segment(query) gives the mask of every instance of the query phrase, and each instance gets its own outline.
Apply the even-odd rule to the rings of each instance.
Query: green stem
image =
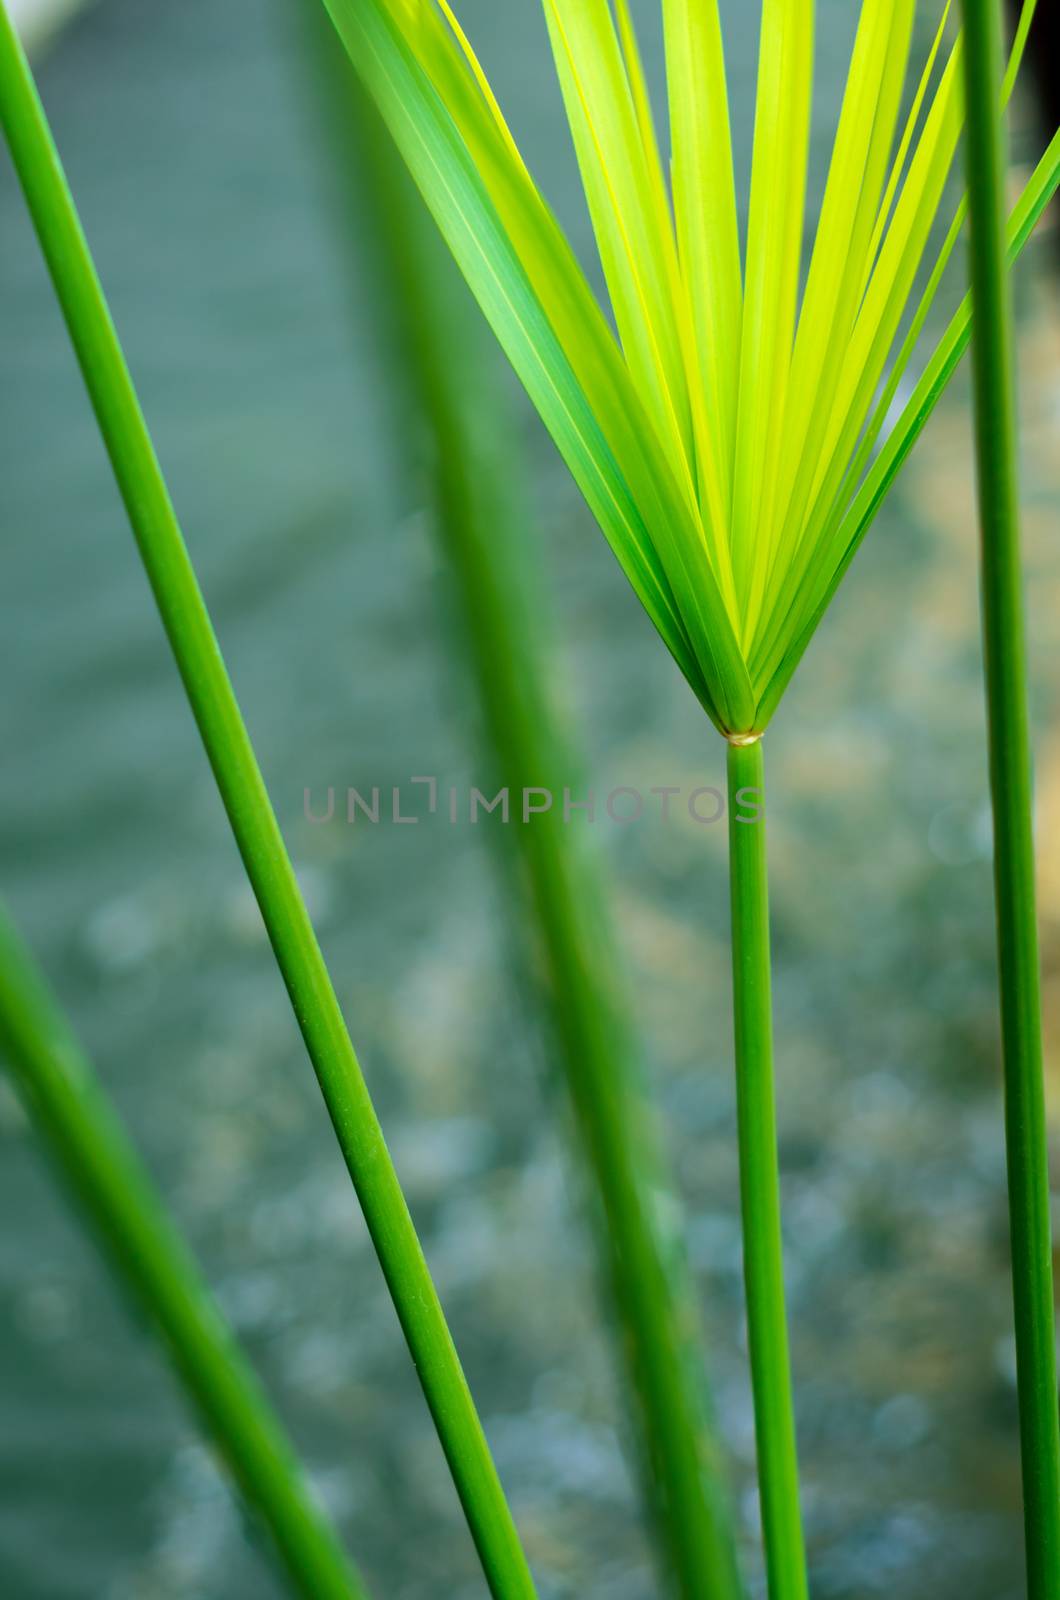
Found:
[[[501,1485],[263,781],[181,533],[29,67],[4,5],[0,2],[0,116],[165,629],[251,884],[350,1173],[492,1592],[508,1600],[534,1595],[533,1581]]]
[[[727,748],[733,979],[740,1177],[745,1282],[761,1508],[770,1600],[807,1600],[807,1578],[800,1510],[797,1455],[784,1292],[773,1061],[763,754],[761,741]]]
[[[28,1110],[68,1183],[120,1277],[162,1334],[178,1372],[232,1470],[249,1506],[259,1512],[272,1534],[295,1591],[311,1600],[363,1600],[366,1591],[345,1558],[334,1530],[312,1500],[296,1456],[135,1151],[35,963],[0,904],[0,1043]]]
[[[1011,1240],[1028,1586],[1029,1600],[1057,1600],[1060,1595],[1060,1432],[1058,1428],[1055,1338],[1032,814],[1033,794],[1028,720],[1018,501],[1018,466],[1011,306],[1004,262],[1003,197],[1006,168],[1004,128],[998,112],[1002,51],[999,0],[964,0],[968,183],[971,230],[972,333],[981,536],[982,618],[994,827],[994,864]]]

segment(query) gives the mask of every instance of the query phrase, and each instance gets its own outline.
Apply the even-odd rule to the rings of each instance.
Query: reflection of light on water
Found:
[[[899,1394],[885,1401],[876,1411],[872,1425],[873,1437],[882,1449],[897,1453],[913,1448],[927,1436],[931,1427],[931,1409],[921,1397],[910,1394]]]
[[[78,1297],[70,1285],[51,1280],[42,1280],[31,1284],[16,1298],[14,1309],[19,1323],[32,1340],[44,1344],[55,1344],[69,1338],[76,1330],[79,1306]]]
[[[877,456],[900,419],[905,408],[912,396],[919,374],[911,375],[907,372],[898,381],[895,392],[884,418],[879,437],[873,450],[873,457]],[[883,387],[888,381],[890,374],[884,376]]]
[[[948,1541],[962,1537],[964,1519],[950,1518],[948,1526],[929,1506],[910,1504],[902,1508],[881,1514],[869,1524],[858,1529],[856,1537],[839,1542],[825,1554],[815,1575],[816,1592],[823,1596],[855,1594],[860,1595],[889,1593],[896,1581],[907,1580],[932,1556],[937,1557]],[[962,1528],[952,1526],[960,1521]]]
[[[203,1584],[219,1563],[226,1547],[240,1536],[239,1516],[234,1507],[231,1494],[209,1452],[198,1444],[190,1444],[178,1451],[160,1495],[164,1510],[164,1529],[158,1542],[156,1558],[159,1568],[175,1589]]]
[[[934,856],[945,866],[964,866],[977,861],[990,860],[992,853],[992,818],[988,801],[984,798],[973,802],[967,801],[955,802],[940,809],[931,819],[928,830],[928,845]]]
[[[84,942],[87,952],[102,971],[113,973],[130,972],[149,960],[156,952],[161,937],[158,920],[139,895],[104,902],[91,916],[84,931]]]
[[[429,1124],[399,1125],[388,1141],[407,1197],[411,1200],[441,1198],[461,1180],[487,1168],[493,1156],[495,1141],[491,1128],[481,1119],[465,1116],[445,1118]]]
[[[151,1495],[158,1532],[149,1553],[110,1577],[103,1600],[178,1600],[191,1593],[213,1594],[220,1575],[229,1570],[243,1543],[242,1520],[231,1491],[206,1447],[189,1441],[178,1448],[171,1459],[164,1478]],[[270,1581],[260,1592],[271,1596],[275,1591]]]
[[[551,1497],[556,1493],[576,1492],[601,1500],[632,1501],[633,1488],[619,1439],[610,1425],[591,1422],[571,1412],[536,1406],[521,1416],[490,1416],[489,1434],[502,1476],[519,1485],[520,1493],[536,1490]]]

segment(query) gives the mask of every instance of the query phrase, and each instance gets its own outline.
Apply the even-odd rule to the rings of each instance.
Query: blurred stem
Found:
[[[504,423],[502,398],[483,358],[478,314],[436,238],[424,208],[351,68],[323,10],[294,1],[315,66],[312,101],[331,149],[331,210],[346,222],[341,246],[363,252],[363,212],[355,214],[352,170],[364,177],[386,309],[397,330],[412,404],[429,423],[437,505],[436,526],[456,592],[461,638],[469,657],[495,768],[515,799],[525,785],[548,785],[556,797],[553,812],[513,828],[544,959],[564,1076],[602,1215],[597,1231],[604,1277],[620,1322],[622,1354],[632,1380],[632,1416],[644,1484],[669,1585],[686,1600],[736,1600],[740,1589],[720,1455],[711,1424],[699,1350],[694,1292],[679,1251],[662,1239],[654,1200],[662,1185],[658,1156],[649,1133],[650,1114],[639,1093],[635,1056],[599,874],[580,842],[589,823],[580,812],[564,826],[560,795],[575,782],[567,743],[548,693],[543,605],[528,552],[524,508],[515,488],[517,443]]]
[[[763,744],[759,741],[727,747],[733,978],[740,1176],[745,1282],[761,1507],[770,1600],[806,1600],[807,1588],[784,1288],[773,1060]]]
[[[1018,465],[1011,302],[1005,265],[1003,215],[1006,162],[1004,124],[998,111],[1002,56],[1000,0],[963,0],[967,115],[966,149],[971,233],[972,333],[981,542],[982,618],[994,832],[994,863],[1010,1219],[1028,1586],[1029,1600],[1057,1600],[1060,1595],[1060,1470],[1048,1164],[1043,1076],[1039,960],[1036,913],[1031,770],[1019,528]]]
[[[313,1502],[295,1454],[136,1153],[28,950],[0,904],[0,1044],[31,1118],[82,1210],[121,1280],[162,1335],[178,1373],[228,1463],[251,1510],[258,1511],[271,1532],[294,1590],[309,1600],[358,1600],[366,1591],[345,1558],[334,1530]]]
[[[513,1521],[263,781],[181,533],[29,67],[5,7],[0,0],[0,116],[165,629],[246,869],[357,1193],[492,1592],[506,1600],[533,1596],[533,1584]]]

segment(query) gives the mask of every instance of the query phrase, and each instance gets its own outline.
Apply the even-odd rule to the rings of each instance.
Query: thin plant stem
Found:
[[[0,903],[0,1045],[29,1114],[78,1205],[78,1219],[90,1223],[119,1278],[160,1333],[179,1376],[232,1471],[247,1504],[268,1526],[294,1591],[309,1600],[364,1600],[366,1590],[345,1557],[335,1532],[311,1496],[295,1453],[137,1154],[33,958]]]
[[[799,1498],[798,1467],[783,1275],[779,1176],[774,1088],[763,747],[758,739],[750,744],[729,744],[727,762],[734,1011],[739,1154],[745,1285],[756,1435],[759,1488],[770,1600],[807,1600],[807,1577]]]
[[[1011,301],[1005,265],[1003,209],[1006,162],[1004,125],[998,109],[1002,66],[1000,0],[963,0],[967,115],[966,153],[971,235],[972,336],[981,546],[982,622],[988,718],[989,764],[994,823],[994,865],[1011,1243],[1028,1591],[1030,1600],[1057,1600],[1060,1595],[1060,1464],[1048,1166],[1042,1055],[1040,980],[1035,893],[1033,805],[1019,527],[1017,436]]]
[[[516,797],[525,785],[546,785],[557,798],[555,812],[501,833],[505,846],[513,841],[525,872],[514,890],[518,923],[526,884],[557,1036],[557,1058],[574,1108],[577,1139],[592,1179],[603,1283],[617,1314],[621,1359],[628,1373],[637,1457],[668,1588],[688,1600],[736,1600],[741,1593],[724,1472],[702,1368],[694,1292],[675,1230],[662,1228],[657,1198],[667,1186],[646,1103],[599,871],[582,841],[583,813],[568,827],[562,823],[562,793],[579,792],[571,752],[548,688],[545,608],[529,549],[524,503],[516,485],[515,442],[483,353],[476,311],[430,227],[429,218],[322,10],[293,0],[300,44],[310,60],[313,108],[330,153],[329,212],[342,222],[340,245],[363,254],[364,206],[369,205],[380,293],[410,401],[428,420],[438,536],[452,581],[461,637],[469,659],[495,776]]]
[[[4,5],[0,2],[0,116],[165,629],[252,887],[350,1173],[492,1593],[504,1600],[524,1600],[535,1593],[529,1567],[310,920],[233,691],[26,58]]]

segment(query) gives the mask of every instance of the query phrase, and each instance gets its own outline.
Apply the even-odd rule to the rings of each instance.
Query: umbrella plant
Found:
[[[880,439],[963,219],[962,207],[918,301],[913,294],[944,196],[962,124],[961,40],[943,52],[947,4],[906,116],[901,118],[915,0],[864,0],[805,288],[799,296],[812,70],[813,0],[765,0],[746,245],[741,259],[722,42],[715,0],[664,0],[673,184],[667,182],[626,0],[613,18],[609,0],[545,0],[546,19],[613,314],[613,328],[521,156],[469,42],[446,0],[324,0],[459,264],[642,603],[713,724],[732,742],[763,733],[853,553],[967,339],[966,314],[957,319],[881,449]],[[1055,188],[1060,153],[1054,140],[1011,221],[1011,240],[1021,244]],[[1034,9],[1025,6],[1004,89],[1010,92]]]
[[[741,790],[764,791],[761,738],[844,573],[969,339],[970,305],[963,303],[892,426],[894,403],[965,218],[961,204],[932,263],[928,260],[963,125],[963,37],[947,46],[948,2],[906,106],[915,0],[863,0],[812,251],[802,282],[813,54],[814,0],[764,0],[746,236],[741,247],[718,0],[662,0],[671,152],[668,179],[627,0],[544,0],[545,20],[610,304],[609,319],[534,180],[450,0],[324,0],[335,25],[489,322],[565,460],[633,588],[710,720],[727,741],[737,1087],[746,1288],[762,1511],[771,1600],[801,1600],[806,1591],[783,1285],[773,1082],[765,831],[734,804]],[[1009,250],[1019,250],[1058,183],[1060,139],[1054,138],[1008,223]],[[1027,0],[1000,95],[1010,95],[1035,6]]]
[[[664,166],[626,0],[545,0],[545,15],[609,296],[610,320],[526,168],[475,55],[446,0],[324,0],[469,284],[646,609],[711,722],[727,742],[731,797],[763,787],[761,736],[878,508],[969,342],[972,308],[967,300],[953,318],[893,423],[899,389],[963,224],[959,207],[934,260],[928,258],[963,120],[967,77],[971,115],[985,603],[1020,1382],[1032,1600],[1060,1600],[1055,1394],[1010,399],[1002,269],[1024,244],[1060,180],[1060,135],[1055,136],[1008,220],[1003,246],[997,97],[1010,94],[1034,8],[1025,3],[1002,84],[994,0],[968,0],[967,62],[961,37],[945,45],[949,4],[907,97],[915,0],[863,0],[812,254],[802,263],[814,10],[812,0],[764,0],[747,236],[741,245],[717,0],[664,0],[672,178]],[[0,113],[179,668],[494,1594],[530,1596],[534,1585],[258,770],[36,92],[0,0]],[[803,1600],[806,1592],[781,1263],[772,1065],[765,833],[759,807],[730,805],[736,1055],[745,1267],[760,1482],[771,1600]]]

